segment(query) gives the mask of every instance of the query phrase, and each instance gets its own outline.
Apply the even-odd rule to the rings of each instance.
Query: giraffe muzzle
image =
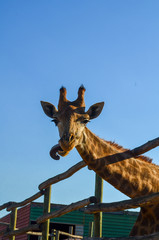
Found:
[[[62,138],[60,140],[63,142],[65,142],[65,144],[69,144],[73,142],[74,140],[74,134],[72,133],[67,133],[63,134]]]
[[[59,141],[59,143],[62,149],[67,152],[68,151],[72,150],[74,148],[75,144],[75,139],[74,134],[70,133],[67,133],[63,134],[63,135]]]

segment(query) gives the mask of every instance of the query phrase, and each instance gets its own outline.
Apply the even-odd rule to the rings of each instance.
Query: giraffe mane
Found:
[[[120,150],[126,151],[131,149],[128,149],[124,148],[116,143],[111,141],[106,141],[109,143],[111,143],[109,144],[116,148]],[[152,159],[146,156],[143,155],[139,155],[141,156],[134,157],[140,160],[145,161],[149,163],[152,163]]]

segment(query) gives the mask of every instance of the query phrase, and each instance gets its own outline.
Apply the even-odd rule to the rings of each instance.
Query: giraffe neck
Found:
[[[139,196],[147,195],[147,194],[159,191],[158,179],[159,173],[159,167],[155,165],[141,159],[140,157],[136,158],[132,158],[119,162],[112,164],[106,165],[111,162],[108,162],[107,156],[126,151],[125,149],[118,147],[114,144],[110,142],[102,140],[94,134],[87,128],[85,128],[79,144],[76,148],[79,153],[88,166],[93,170],[100,176],[120,191],[128,196],[132,198]]]

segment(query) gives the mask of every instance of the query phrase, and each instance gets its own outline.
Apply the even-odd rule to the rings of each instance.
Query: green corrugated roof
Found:
[[[112,237],[119,237],[123,236],[124,237],[128,236],[133,226],[135,221],[136,221],[137,215],[135,214],[132,215],[124,214],[124,211],[123,214],[112,214],[104,213],[103,216],[103,224],[102,228],[103,232],[103,236]]]
[[[137,217],[137,213],[133,212],[124,212],[120,213],[103,213],[103,221],[102,232],[103,237],[118,237],[122,236],[124,237],[128,236]],[[93,215],[91,214],[85,214],[83,211],[77,210],[56,218],[49,220],[52,222],[59,223],[74,224],[84,225],[84,236],[88,236],[89,230],[89,223],[93,221]],[[32,203],[31,205],[30,220],[35,222],[37,218],[43,214],[43,209],[42,204],[38,203]],[[54,211],[62,207],[59,205],[52,204],[51,211]]]

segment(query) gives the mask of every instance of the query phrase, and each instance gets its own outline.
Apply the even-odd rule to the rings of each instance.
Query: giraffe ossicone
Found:
[[[67,100],[67,93],[66,88],[62,87],[60,90],[60,96],[58,105],[58,109],[50,103],[41,101],[42,107],[46,115],[51,118],[54,123],[58,127],[60,139],[58,143],[51,148],[50,154],[55,160],[59,160],[59,156],[65,156],[74,148],[76,148],[78,152],[89,168],[95,171],[100,176],[120,191],[131,198],[148,195],[152,193],[159,192],[159,166],[156,165],[150,162],[148,158],[140,156],[111,164],[111,161],[120,156],[120,153],[124,153],[126,158],[128,151],[120,146],[109,141],[106,141],[98,137],[87,128],[87,123],[91,120],[99,116],[102,111],[104,104],[104,102],[97,103],[93,105],[85,112],[85,103],[84,99],[85,89],[82,85],[78,91],[78,95],[76,100],[71,102],[72,101]],[[151,202],[149,206],[141,207],[140,213],[136,222],[130,234],[132,236],[148,234],[159,231],[159,204],[152,205]]]

